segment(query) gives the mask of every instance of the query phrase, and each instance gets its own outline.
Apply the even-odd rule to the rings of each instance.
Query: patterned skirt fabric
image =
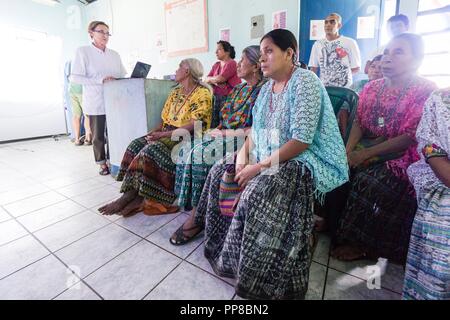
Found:
[[[213,112],[212,115],[211,128],[216,128],[220,123],[220,113],[225,102],[227,98],[227,96],[223,96],[215,95],[214,98]]]
[[[221,215],[219,207],[219,185],[226,168],[222,161],[212,167],[207,179],[196,213],[196,225],[205,225],[205,255],[215,272],[220,276],[236,278],[236,293],[241,297],[249,299],[303,299],[308,287],[309,272],[311,253],[310,239],[313,227],[313,181],[310,171],[298,162],[290,161],[281,165],[277,173],[270,175],[260,175],[252,179],[242,193],[233,217]]]
[[[412,224],[417,207],[412,185],[407,181],[402,180],[393,175],[383,163],[355,172],[350,179],[350,192],[340,220],[336,236],[338,244],[351,244],[361,246],[371,258],[383,257],[399,263],[404,264],[406,259]]]
[[[410,300],[450,300],[450,189],[442,186],[425,193],[425,196],[420,200],[417,212],[414,221],[412,230],[405,275],[403,294],[403,299]]]
[[[207,141],[197,144],[190,152],[184,164],[177,165],[176,172],[176,180],[175,191],[178,196],[178,205],[182,208],[189,210],[197,206],[207,177],[210,169],[215,162],[224,158],[230,155],[240,148],[243,143],[239,144],[233,139],[215,139],[217,140]]]
[[[123,157],[119,171],[116,180],[119,181],[123,181],[126,173],[130,165],[133,160],[142,149],[147,145],[147,141],[145,140],[145,136],[143,136],[132,141],[128,146]]]
[[[117,180],[123,181],[120,192],[124,193],[131,190],[137,190],[140,195],[145,198],[169,205],[175,201],[176,197],[174,192],[175,172],[175,164],[172,160],[171,155],[172,148],[178,143],[165,138],[149,143],[146,142],[145,137],[141,137],[131,142],[126,151],[123,159]]]

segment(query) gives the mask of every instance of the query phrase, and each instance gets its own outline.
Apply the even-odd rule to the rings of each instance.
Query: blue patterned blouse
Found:
[[[258,162],[263,160],[290,140],[294,139],[309,145],[307,149],[292,160],[298,161],[305,165],[312,173],[315,185],[315,196],[321,200],[323,195],[348,181],[348,167],[345,149],[338,127],[331,103],[324,86],[316,75],[312,72],[298,68],[293,74],[285,89],[280,93],[276,94],[272,93],[273,80],[268,81],[262,88],[253,109],[253,117],[252,138],[255,144],[252,155]],[[271,104],[273,112],[269,109]]]

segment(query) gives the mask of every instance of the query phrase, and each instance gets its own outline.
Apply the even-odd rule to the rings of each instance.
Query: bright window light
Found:
[[[432,53],[439,53],[446,49],[450,51],[450,32],[446,32],[448,33],[439,33],[428,35],[423,36],[423,40],[425,45],[425,51],[427,54]],[[447,43],[448,44],[447,48],[443,47],[443,43]]]
[[[419,10],[416,25],[416,32],[422,35],[425,45],[425,55],[423,63],[419,71],[420,74],[437,84],[441,88],[450,87],[450,0],[420,0],[419,5]]]
[[[439,13],[427,15],[418,16],[416,24],[416,30],[421,33],[425,33],[442,31],[450,28],[450,11],[445,13]]]
[[[386,0],[385,3],[383,15],[383,22],[381,32],[380,42],[383,46],[387,44],[390,38],[387,28],[387,21],[390,17],[395,15],[396,13],[397,0]]]
[[[51,104],[60,102],[61,98],[61,67],[59,62],[62,58],[62,39],[59,37],[49,36],[44,33],[16,28],[0,26],[0,40],[2,44],[2,49],[0,63],[0,69],[8,76],[0,77],[0,101],[4,102],[23,103],[38,103]]]
[[[418,11],[420,12],[425,11],[432,10],[437,8],[441,8],[450,5],[450,0],[420,0],[419,5]]]

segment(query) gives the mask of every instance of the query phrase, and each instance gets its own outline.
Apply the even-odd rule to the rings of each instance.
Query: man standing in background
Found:
[[[339,31],[342,27],[342,19],[340,15],[336,13],[332,13],[326,18],[324,27],[326,35],[326,38],[315,42],[312,49],[309,64],[312,71],[316,73],[320,70],[320,78],[325,86],[351,87],[353,81],[353,75],[359,72],[361,65],[361,61],[360,52],[356,41],[350,38],[340,35]]]
[[[391,39],[396,36],[400,34],[408,32],[410,27],[409,22],[409,18],[405,15],[399,14],[391,17],[387,20],[387,30],[389,34],[389,38]],[[384,46],[379,47],[370,54],[366,62],[364,70],[366,74],[368,73],[371,61],[377,56],[383,54],[386,45],[382,45]]]

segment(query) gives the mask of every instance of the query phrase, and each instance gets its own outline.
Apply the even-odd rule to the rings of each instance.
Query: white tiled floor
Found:
[[[200,238],[187,246],[175,247],[169,244],[168,238],[186,217],[184,213],[151,217],[140,214],[125,219],[119,216],[103,217],[96,210],[105,203],[119,196],[120,185],[111,178],[98,175],[91,148],[86,146],[76,147],[65,137],[58,140],[46,139],[0,145],[0,299],[239,299],[234,292],[234,280],[217,277],[202,254],[203,244]],[[373,270],[368,267],[377,263],[373,261],[362,261],[351,263],[343,263],[329,258],[330,239],[322,234],[316,250],[310,272],[309,290],[306,299],[400,299],[403,277],[403,267],[391,264],[384,265],[380,289],[369,290],[366,282],[375,283],[371,277]]]

